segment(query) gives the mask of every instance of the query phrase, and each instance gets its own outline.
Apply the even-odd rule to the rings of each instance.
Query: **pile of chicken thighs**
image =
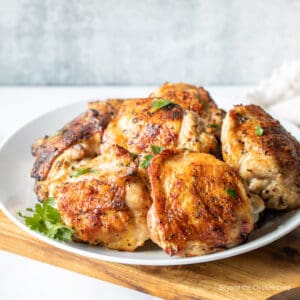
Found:
[[[264,209],[288,210],[300,207],[300,143],[258,105],[237,105],[226,113],[218,107],[204,88],[181,83],[177,84],[166,83],[146,98],[135,99],[96,101],[88,103],[88,110],[64,126],[57,134],[39,139],[32,145],[32,153],[35,159],[31,175],[35,180],[35,191],[40,201],[53,196],[64,223],[74,230],[73,240],[120,250],[133,251],[150,239],[169,255],[184,256],[196,256],[226,249],[244,242],[254,227]]]

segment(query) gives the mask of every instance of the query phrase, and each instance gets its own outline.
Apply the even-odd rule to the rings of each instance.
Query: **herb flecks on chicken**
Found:
[[[115,99],[88,102],[88,110],[60,129],[35,142],[31,150],[35,160],[31,175],[35,180],[35,191],[42,204],[36,204],[37,211],[51,211],[58,222],[58,228],[34,215],[24,220],[34,229],[54,238],[71,237],[75,240],[119,250],[133,251],[150,238],[170,255],[188,256],[201,255],[229,248],[245,241],[265,207],[277,209],[288,209],[300,207],[300,156],[299,143],[273,119],[257,106],[237,106],[228,113],[223,124],[224,111],[219,108],[204,88],[183,83],[173,84],[165,83],[147,98],[129,99]],[[48,197],[56,199],[56,208],[48,206]],[[222,158],[221,141],[224,162],[216,158]],[[51,226],[49,235],[47,224]]]
[[[255,105],[238,105],[228,112],[224,120],[222,131],[222,145],[224,161],[238,171],[241,176],[245,181],[250,192],[255,194],[262,198],[265,202],[266,207],[280,210],[300,207],[300,144],[293,136],[284,129],[278,121],[274,119],[261,108]]]
[[[148,214],[148,224],[152,240],[160,246],[168,255],[190,256],[201,255],[232,247],[246,240],[248,234],[253,230],[254,218],[250,200],[247,195],[243,182],[237,172],[223,162],[208,154],[188,152],[181,150],[166,150],[153,158],[148,169],[149,173],[153,203]]]

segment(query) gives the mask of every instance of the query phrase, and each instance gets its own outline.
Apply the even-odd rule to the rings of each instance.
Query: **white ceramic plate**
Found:
[[[24,212],[26,207],[33,207],[36,202],[36,197],[33,191],[33,186],[34,182],[29,176],[33,162],[33,158],[30,153],[31,145],[35,139],[54,132],[67,122],[86,109],[86,103],[76,103],[49,113],[31,122],[19,130],[0,145],[0,206],[6,215],[17,225],[33,236],[38,238],[49,244],[77,254],[102,260],[122,263],[126,264],[149,265],[178,265],[200,263],[222,259],[241,254],[256,249],[272,242],[288,233],[300,225],[300,209],[274,216],[265,221],[261,227],[251,233],[248,242],[239,246],[220,252],[202,256],[187,258],[182,258],[170,257],[157,247],[149,242],[143,247],[132,253],[127,252],[123,252],[77,243],[68,243],[55,241],[28,229],[24,224],[22,219],[18,217],[17,212],[20,211]],[[300,130],[294,126],[286,122],[282,122],[285,127],[300,141]]]

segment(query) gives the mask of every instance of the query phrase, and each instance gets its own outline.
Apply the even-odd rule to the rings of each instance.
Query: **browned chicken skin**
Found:
[[[135,176],[109,181],[104,177],[100,177],[94,176],[95,178],[87,180],[82,179],[76,182],[66,182],[56,187],[54,195],[57,200],[58,209],[65,224],[75,230],[75,239],[92,244],[98,244],[113,249],[129,251],[134,251],[137,247],[142,246],[149,236],[146,220],[148,210],[151,203],[148,193],[140,179]]]
[[[56,198],[58,209],[64,222],[68,226],[74,229],[76,239],[82,241],[92,244],[100,244],[112,249],[131,251],[144,244],[145,240],[149,239],[149,234],[147,226],[147,213],[151,203],[150,196],[146,187],[142,181],[135,175],[137,171],[137,162],[130,153],[121,147],[114,145],[107,151],[102,151],[102,154],[90,160],[83,165],[84,169],[80,168],[72,170],[66,169],[62,176],[51,182],[51,178],[48,179],[50,196]],[[76,175],[78,170],[86,170],[80,173]]]
[[[161,247],[167,253],[171,255],[188,256],[201,255],[231,247],[244,241],[253,228],[254,221],[252,208],[244,187],[238,173],[221,161],[209,154],[166,150],[152,160],[148,170],[150,179],[153,202],[148,214],[148,223],[151,239]]]
[[[76,144],[84,145],[79,150],[85,150],[91,154],[91,152],[97,153],[100,144],[103,131],[108,124],[111,118],[110,114],[99,114],[99,112],[95,110],[89,110],[82,114],[66,125],[53,136],[46,136],[45,138],[39,139],[32,145],[32,153],[35,157],[34,165],[31,174],[32,177],[39,181],[46,179],[46,178],[54,160],[61,154],[70,147]],[[73,151],[77,151],[75,147]],[[83,156],[84,152],[80,152]]]
[[[110,100],[102,101],[100,100],[96,101],[92,101],[88,102],[88,109],[92,109],[98,111],[99,114],[101,115],[105,115],[109,114],[112,120],[115,117],[121,106],[124,100],[120,99],[108,99]]]
[[[185,110],[181,106],[172,103],[160,109],[154,110],[152,106],[155,101],[162,100],[159,98],[145,98],[141,99],[134,99],[124,101],[116,116],[108,126],[103,135],[103,143],[112,144],[117,144],[123,147],[132,153],[139,154],[151,153],[151,146],[154,145],[172,149],[177,148],[186,148],[203,152],[212,152],[217,151],[217,142],[214,136],[205,132],[205,125],[201,118],[194,112]]]
[[[195,112],[204,120],[207,133],[214,134],[218,139],[220,136],[222,123],[225,113],[223,110],[218,108],[214,101],[210,96],[208,92],[202,87],[198,87],[184,83],[180,83],[174,84],[167,82],[156,90],[150,94],[150,97],[158,97],[165,98],[173,102],[178,104],[185,109],[190,110]]]
[[[238,170],[241,176],[245,181],[249,191],[258,195],[265,201],[266,207],[280,210],[284,209],[300,207],[300,145],[298,141],[281,126],[279,122],[275,120],[260,107],[253,105],[238,105],[228,112],[224,120],[222,131],[222,139],[223,157],[226,163]]]
[[[136,175],[138,165],[133,156],[125,149],[116,145],[112,145],[107,149],[101,149],[100,145],[103,131],[112,117],[110,105],[103,102],[101,112],[94,110],[90,110],[64,126],[57,136],[49,137],[39,140],[34,144],[32,152],[37,157],[31,174],[36,178],[35,190],[40,201],[50,197],[55,198],[64,223],[74,229],[74,235],[76,239],[92,244],[100,244],[112,249],[131,251],[144,244],[145,240],[149,239],[147,224],[147,213],[151,203],[150,196],[146,187]]]
[[[35,190],[40,200],[54,197],[63,222],[74,230],[75,240],[102,245],[112,249],[133,251],[150,238],[170,255],[187,256],[201,255],[232,247],[242,242],[247,238],[264,207],[263,198],[267,207],[280,209],[300,207],[300,144],[272,118],[257,106],[237,106],[227,114],[222,130],[222,147],[225,163],[206,153],[211,153],[219,157],[220,149],[219,139],[224,113],[203,88],[182,83],[174,84],[167,83],[151,94],[150,98],[98,101],[89,102],[87,111],[63,127],[56,135],[37,140],[31,149],[35,159],[31,175],[36,179]],[[167,101],[172,102],[160,108],[153,108],[154,101]],[[140,164],[149,153],[152,159],[148,168]],[[153,153],[153,145],[164,151],[160,154]],[[255,134],[258,124],[264,132],[260,135]]]

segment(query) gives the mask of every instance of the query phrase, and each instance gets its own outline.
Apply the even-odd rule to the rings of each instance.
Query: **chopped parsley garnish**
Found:
[[[149,167],[151,161],[154,156],[155,155],[150,154],[146,155],[145,155],[143,160],[140,164],[140,167],[144,168],[148,168],[148,165]],[[159,146],[152,145],[151,147],[152,153],[156,155],[156,154],[160,154],[164,149],[163,147]]]
[[[151,148],[154,154],[160,154],[163,150],[165,148],[158,146],[152,145]]]
[[[90,168],[80,168],[78,169],[72,173],[71,172],[70,177],[77,177],[84,174],[96,172],[97,171]]]
[[[25,210],[34,214],[31,216],[25,216],[20,212],[17,214],[21,217],[24,218],[26,226],[33,230],[41,233],[51,238],[59,240],[70,241],[74,230],[68,227],[63,224],[61,216],[58,210],[53,206],[55,202],[53,198],[49,198],[42,203],[43,204],[37,203],[34,209],[28,208]]]
[[[140,163],[140,167],[144,168],[148,168],[148,165],[149,167],[151,161],[154,156],[151,154],[144,156],[144,160]]]
[[[226,192],[231,198],[235,199],[237,196],[237,191],[236,190],[231,188],[227,188]]]
[[[210,124],[206,125],[210,128],[213,128],[218,129],[219,128],[219,124]]]
[[[153,107],[150,109],[150,113],[153,113],[160,109],[165,107],[171,104],[173,104],[172,102],[166,99],[159,99],[154,101],[153,101],[151,105]]]
[[[258,136],[262,136],[264,132],[263,128],[259,125],[258,124],[255,128],[255,134]]]

